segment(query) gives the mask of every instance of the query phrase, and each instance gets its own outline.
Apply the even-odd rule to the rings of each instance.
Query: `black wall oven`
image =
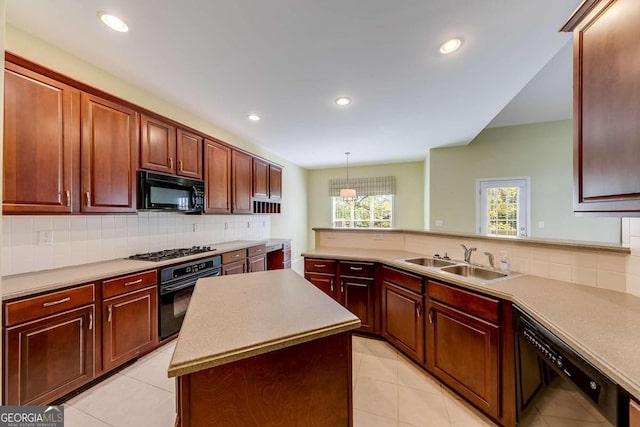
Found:
[[[179,332],[193,291],[198,278],[221,276],[221,256],[214,256],[193,261],[182,263],[160,269],[159,291],[160,295],[159,314],[159,329],[160,339],[163,340]]]
[[[144,170],[138,171],[138,210],[161,210],[182,211],[190,213],[202,213],[204,209],[204,199],[205,185],[204,181],[164,174],[157,173]]]

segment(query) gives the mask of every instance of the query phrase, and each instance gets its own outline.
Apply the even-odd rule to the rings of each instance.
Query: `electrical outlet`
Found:
[[[227,230],[229,229],[229,224],[230,223],[226,222],[224,224],[224,229]]]
[[[436,219],[438,220],[435,220],[435,226],[440,227],[442,227],[444,222],[444,221],[440,219]]]
[[[53,231],[49,230],[38,231],[38,245],[41,246],[48,246],[52,245],[53,241]]]
[[[200,229],[199,224],[195,223],[193,223],[192,226],[193,232],[198,232]]]
[[[383,240],[384,238],[382,234],[374,234],[374,235],[373,239],[376,240]]]
[[[543,229],[545,226],[545,222],[543,221],[538,221],[538,227],[539,229]]]
[[[247,221],[247,228],[250,228],[250,223],[251,222]]]

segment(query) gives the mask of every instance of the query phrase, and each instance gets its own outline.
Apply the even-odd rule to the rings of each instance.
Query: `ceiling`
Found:
[[[6,0],[6,15],[8,24],[36,36],[296,164],[309,169],[342,165],[349,150],[351,164],[389,162],[423,159],[429,148],[468,143],[485,127],[570,118],[571,88],[570,44],[571,35],[557,31],[581,0],[322,0],[208,0],[92,0]],[[122,17],[130,27],[129,33],[117,33],[103,26],[97,18],[98,11],[109,11]],[[439,43],[453,36],[463,38],[462,48],[448,56],[438,53]],[[333,101],[343,94],[354,100],[348,107],[338,107]],[[246,118],[249,113],[259,114],[261,120],[253,123]]]

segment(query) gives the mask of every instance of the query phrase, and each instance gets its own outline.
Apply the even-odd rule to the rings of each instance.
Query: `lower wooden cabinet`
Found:
[[[242,274],[247,272],[247,250],[245,249],[224,253],[222,255],[222,275]]]
[[[6,366],[4,385],[4,405],[39,405],[48,404],[92,380],[94,376],[95,318],[95,304],[90,304],[6,329],[4,347]]]
[[[489,298],[442,284],[430,281],[427,322],[427,368],[438,378],[455,390],[471,403],[492,417],[499,418],[501,405],[500,396],[500,326],[497,322],[499,314],[497,300]]]
[[[264,245],[260,245],[248,248],[247,253],[248,253],[247,268],[249,273],[253,272],[266,271],[267,269],[267,257],[266,246]]]
[[[423,295],[398,284],[398,282],[409,286],[416,285],[422,286],[422,278],[397,270],[383,267],[382,272],[381,303],[381,332],[384,337],[410,357],[420,363],[424,363],[424,322],[422,318],[424,314],[424,299]]]
[[[153,286],[144,289],[128,293],[104,300],[102,305],[103,361],[103,370],[108,370],[152,349],[158,343],[158,324],[157,287]]]
[[[640,404],[636,402],[633,400],[630,401],[629,412],[629,427],[640,427]]]
[[[374,288],[375,280],[372,278],[350,277],[345,277],[341,276],[340,281],[340,287],[342,294],[342,304],[350,311],[358,317],[361,321],[361,326],[359,330],[365,332],[374,332]]]
[[[305,279],[313,284],[332,298],[336,299],[336,278],[334,274],[312,273],[305,273]]]

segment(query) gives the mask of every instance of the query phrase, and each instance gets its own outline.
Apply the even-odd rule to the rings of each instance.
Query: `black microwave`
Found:
[[[138,170],[138,210],[158,210],[181,211],[189,213],[202,213],[204,210],[204,199],[205,185],[204,181],[171,175],[152,172],[144,170]]]

